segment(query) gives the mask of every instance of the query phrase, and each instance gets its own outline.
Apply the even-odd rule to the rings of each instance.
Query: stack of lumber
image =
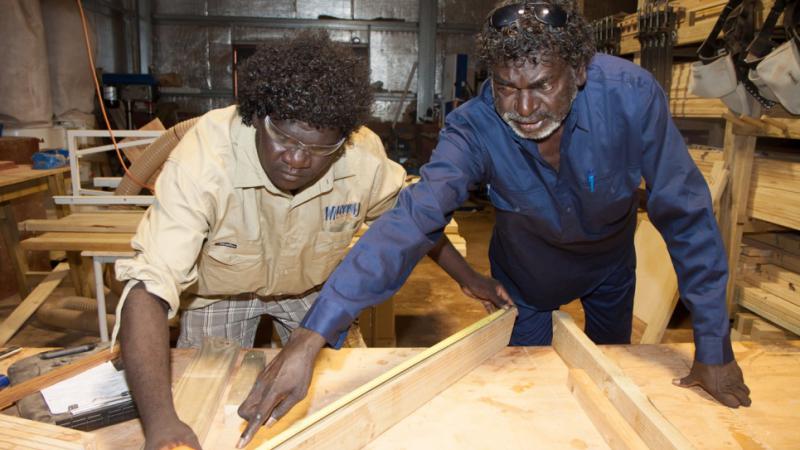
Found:
[[[707,37],[728,1],[724,0],[669,0],[669,4],[676,9],[677,19],[676,41],[674,45],[679,46],[701,42]],[[638,29],[638,21],[636,12],[626,16],[621,23],[621,54],[634,53],[640,51],[640,44],[637,37]],[[763,0],[756,5],[762,10],[755,13],[760,23],[766,17],[775,0]]]
[[[748,216],[794,229],[800,229],[800,159],[789,154],[775,153],[755,158],[753,164],[753,173],[747,210]]]
[[[736,288],[737,302],[743,307],[796,334],[800,334],[800,294],[797,290],[800,285],[800,233],[764,233],[744,236],[741,260]]]
[[[713,167],[715,163],[724,161],[724,156],[722,148],[706,146],[693,145],[688,147],[690,155],[701,172],[706,181],[710,184]]]
[[[784,341],[788,339],[798,339],[795,335],[771,324],[758,316],[747,312],[741,312],[736,314],[733,327],[731,331],[731,339],[734,341],[756,341],[761,342],[780,341]]]

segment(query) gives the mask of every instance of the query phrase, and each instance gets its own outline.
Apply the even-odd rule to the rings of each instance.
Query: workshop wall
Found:
[[[209,0],[203,1],[181,0],[153,0],[153,64],[157,74],[175,73],[183,85],[162,91],[161,99],[174,102],[188,115],[199,115],[213,108],[224,106],[233,102],[233,44],[253,43],[291,35],[297,31],[279,19],[304,19],[331,18],[361,20],[380,20],[399,25],[397,30],[328,30],[336,41],[366,43],[369,54],[372,83],[381,82],[383,87],[376,96],[374,115],[381,120],[392,120],[408,76],[417,58],[418,48],[416,24],[419,18],[419,0]],[[494,0],[438,0],[438,21],[440,28],[459,24],[459,31],[438,32],[436,46],[437,54],[435,92],[441,94],[444,66],[448,54],[463,53],[472,54],[474,35],[493,4]],[[412,104],[418,85],[414,76],[405,105]],[[474,66],[478,61],[470,57],[470,64]],[[403,24],[409,22],[415,25],[403,28]]]
[[[74,0],[17,0],[4,2],[3,12],[0,16],[0,59],[5,62],[14,61],[14,63],[0,65],[0,119],[8,128],[48,127],[54,122],[67,122],[71,125],[83,126],[92,123],[93,90],[78,11]],[[126,47],[124,9],[131,8],[134,0],[116,0],[100,3],[96,0],[84,0],[84,7],[89,25],[96,66],[107,72],[123,72],[128,70],[133,57]]]

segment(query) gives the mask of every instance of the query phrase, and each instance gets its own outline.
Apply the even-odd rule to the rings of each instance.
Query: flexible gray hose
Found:
[[[139,158],[129,167],[128,171],[131,175],[130,176],[127,172],[113,194],[119,196],[138,195],[143,188],[132,179],[134,178],[140,181],[145,182],[162,166],[173,149],[182,138],[196,123],[199,117],[197,117],[179,123],[164,132],[160,137],[150,144]]]

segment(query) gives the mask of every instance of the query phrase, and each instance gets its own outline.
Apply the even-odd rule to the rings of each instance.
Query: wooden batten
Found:
[[[647,446],[614,406],[583,369],[570,369],[568,377],[568,387],[592,422],[608,444],[612,450],[648,450]]]
[[[0,324],[0,346],[5,345],[13,336],[47,299],[69,273],[69,265],[66,263],[60,263],[29,295],[24,298],[7,319]]]
[[[655,449],[690,449],[694,446],[665,418],[631,380],[579,329],[569,315],[556,310],[553,314],[554,333],[553,338],[553,348],[571,369],[583,369],[601,391],[604,392],[616,409],[648,447]]]
[[[288,449],[356,449],[362,447],[499,351],[508,344],[517,309],[500,310],[481,320],[399,365],[315,413],[297,422],[281,433],[256,447],[262,450],[275,448]]]
[[[7,415],[0,414],[0,448],[7,449],[32,450],[94,450],[98,448],[93,434],[58,426]]]
[[[174,405],[179,418],[193,430],[202,444],[209,431],[222,399],[223,391],[234,369],[234,365],[240,348],[237,344],[218,337],[209,337],[204,339],[201,348],[179,380],[174,390]]]

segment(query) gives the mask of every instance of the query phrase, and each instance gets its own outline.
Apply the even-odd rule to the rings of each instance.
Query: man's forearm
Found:
[[[146,290],[142,282],[130,290],[123,308],[120,336],[122,354],[126,375],[146,433],[158,426],[177,419],[172,399],[170,375],[169,332],[168,328],[166,303]]]
[[[468,277],[475,275],[475,271],[469,265],[464,258],[455,248],[444,233],[441,238],[432,249],[428,252],[428,256],[432,259],[452,278],[461,285],[465,284]]]

